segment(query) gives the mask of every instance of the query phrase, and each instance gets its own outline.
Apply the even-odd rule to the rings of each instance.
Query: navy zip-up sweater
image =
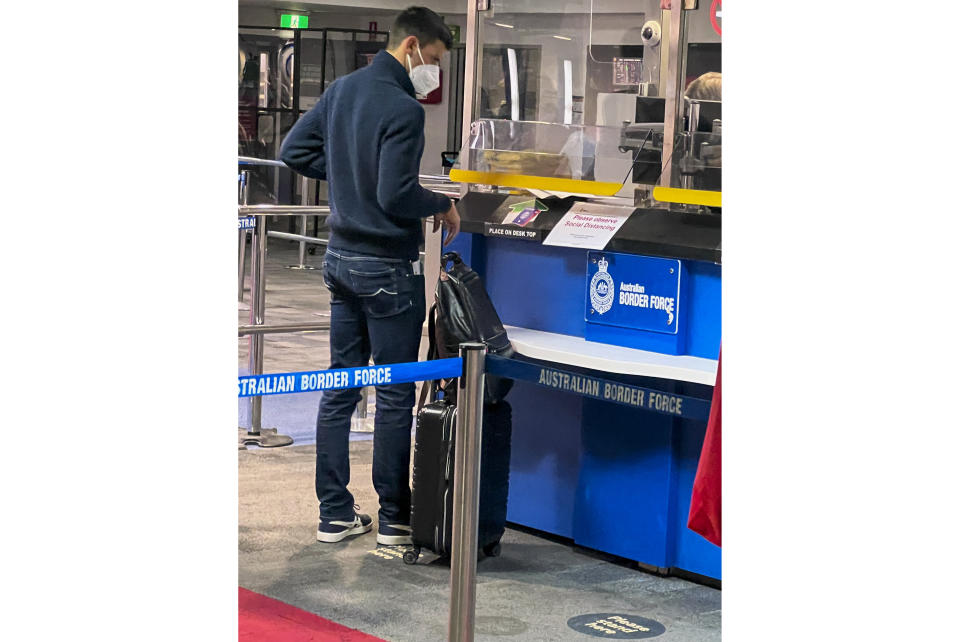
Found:
[[[293,170],[308,177],[328,181],[331,211],[329,247],[382,257],[417,260],[422,239],[422,219],[449,210],[450,198],[425,189],[419,184],[419,168],[424,146],[424,110],[415,98],[415,92],[405,68],[386,51],[380,51],[371,64],[337,80],[324,92],[316,105],[299,119],[285,139],[280,155],[281,160]]]

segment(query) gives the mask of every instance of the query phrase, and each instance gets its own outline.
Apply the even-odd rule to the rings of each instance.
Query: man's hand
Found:
[[[447,234],[446,238],[443,244],[445,247],[455,238],[459,231],[460,227],[460,218],[457,210],[455,204],[451,203],[451,207],[446,213],[435,215],[433,229],[434,233],[438,231],[442,222]]]

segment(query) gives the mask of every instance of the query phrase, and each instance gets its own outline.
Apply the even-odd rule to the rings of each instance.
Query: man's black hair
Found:
[[[439,40],[448,50],[452,48],[453,42],[451,32],[440,16],[429,8],[413,6],[402,11],[396,19],[390,32],[388,44],[388,49],[395,49],[406,37],[415,36],[422,47]]]

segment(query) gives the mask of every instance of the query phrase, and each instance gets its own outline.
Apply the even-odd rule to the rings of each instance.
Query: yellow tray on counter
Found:
[[[721,196],[722,192],[716,191],[698,190],[664,187],[654,187],[652,195],[654,199],[661,202],[707,206],[721,208]]]

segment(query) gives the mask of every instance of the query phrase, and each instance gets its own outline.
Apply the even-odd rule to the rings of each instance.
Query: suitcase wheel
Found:
[[[501,546],[499,541],[488,545],[483,548],[484,554],[489,557],[499,557],[501,553]]]
[[[420,554],[420,547],[414,547],[416,548],[406,550],[403,555],[403,560],[405,564],[411,565],[416,564]]]

